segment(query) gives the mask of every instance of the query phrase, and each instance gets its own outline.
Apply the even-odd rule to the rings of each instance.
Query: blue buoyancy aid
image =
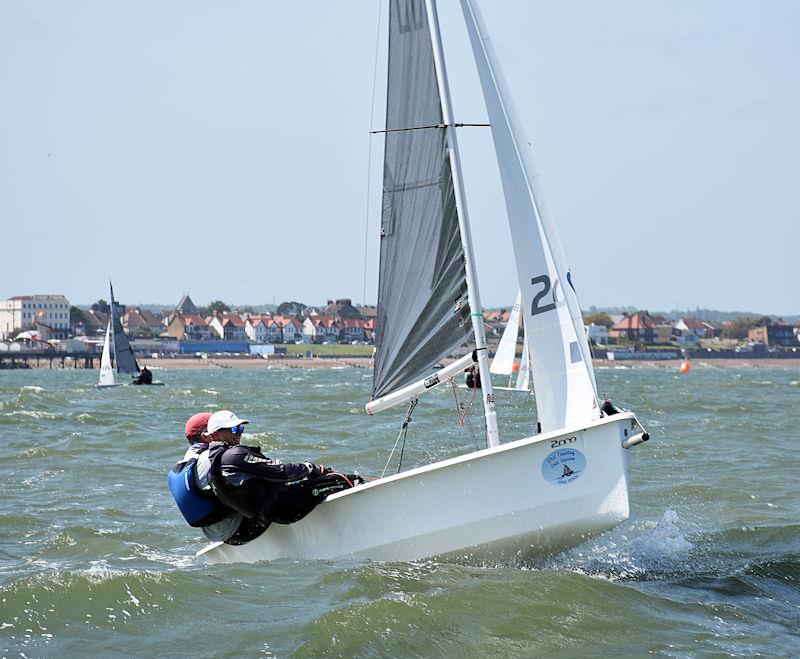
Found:
[[[195,473],[197,461],[197,457],[193,457],[177,463],[168,473],[167,478],[169,487],[179,509],[190,526],[195,527],[202,527],[218,522],[234,512],[217,499],[212,493],[206,493],[198,487],[195,481]],[[197,446],[196,456],[208,449],[207,445]]]

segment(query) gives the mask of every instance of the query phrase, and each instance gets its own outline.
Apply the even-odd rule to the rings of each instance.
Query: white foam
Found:
[[[664,512],[661,519],[649,533],[636,539],[634,544],[642,558],[658,561],[671,558],[685,554],[694,547],[681,533],[677,525],[679,520],[676,512],[669,509]]]

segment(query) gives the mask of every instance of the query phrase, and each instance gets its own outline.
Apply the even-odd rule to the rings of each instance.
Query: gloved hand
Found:
[[[330,468],[326,468],[322,465],[318,465],[308,462],[304,463],[309,470],[309,476],[313,477],[317,477],[322,476],[331,472],[332,471]]]

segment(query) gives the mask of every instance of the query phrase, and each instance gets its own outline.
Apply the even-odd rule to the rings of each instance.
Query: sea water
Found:
[[[353,656],[601,655],[800,654],[800,370],[694,368],[688,375],[669,369],[600,369],[596,374],[602,395],[636,411],[653,439],[632,450],[632,514],[630,520],[611,531],[557,555],[515,564],[457,564],[434,560],[385,564],[366,561],[281,561],[251,565],[207,566],[193,558],[204,539],[181,519],[166,487],[166,472],[184,451],[183,422],[194,412],[227,408],[251,420],[244,440],[285,461],[308,460],[369,475],[381,473],[399,434],[403,408],[368,419],[362,408],[370,390],[371,372],[363,369],[240,369],[156,370],[167,386],[95,390],[96,371],[0,371],[0,521],[0,656]],[[420,400],[403,447],[403,469],[449,457],[484,445],[481,412],[469,392],[441,387]],[[515,439],[533,432],[534,402],[525,395],[498,392],[502,439]],[[388,465],[389,474],[397,470],[400,445]]]

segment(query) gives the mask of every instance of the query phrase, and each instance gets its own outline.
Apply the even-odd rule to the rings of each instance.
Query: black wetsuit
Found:
[[[272,522],[287,524],[297,521],[306,515],[329,494],[351,487],[352,479],[347,480],[341,476],[311,463],[283,463],[266,457],[258,447],[212,442],[209,451],[212,489],[219,500],[229,507],[266,527]]]
[[[607,399],[602,406],[601,411],[607,416],[613,415],[619,413],[619,410]]]
[[[467,388],[472,389],[482,388],[481,387],[480,373],[472,369],[467,371],[465,380]]]
[[[145,367],[139,374],[136,380],[134,380],[133,384],[143,385],[147,385],[152,384],[152,373]]]

